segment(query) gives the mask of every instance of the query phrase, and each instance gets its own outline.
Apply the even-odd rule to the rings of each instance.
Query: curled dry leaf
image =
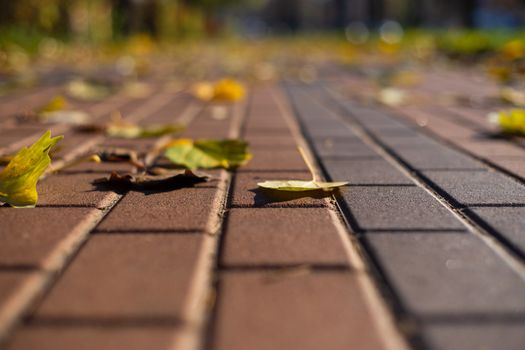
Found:
[[[169,160],[178,165],[191,169],[204,168],[202,169],[218,168],[231,169],[245,164],[250,160],[252,156],[248,149],[248,145],[245,141],[239,140],[202,140],[180,139],[168,143],[165,147],[166,149],[164,154]]]
[[[94,181],[94,185],[105,185],[119,189],[130,190],[128,189],[143,190],[170,190],[192,186],[199,183],[205,182],[209,180],[209,175],[197,174],[189,170],[182,170],[180,171],[172,171],[166,172],[162,175],[138,174],[128,174],[120,175],[114,171],[109,178],[102,178]]]
[[[101,162],[125,162],[130,164],[140,169],[144,169],[144,164],[139,160],[139,156],[136,151],[124,148],[109,148],[100,150],[97,154]]]
[[[348,182],[326,182],[318,181],[315,171],[312,164],[308,159],[303,149],[299,147],[299,150],[312,175],[312,180],[308,181],[296,180],[276,180],[260,182],[257,185],[262,188],[281,191],[295,192],[312,191],[331,191],[337,188],[348,185]]]
[[[31,146],[22,148],[9,162],[0,174],[0,201],[8,204],[14,207],[33,207],[37,204],[38,196],[36,185],[39,178],[47,168],[51,162],[49,155],[50,150],[64,137],[62,136],[52,137],[49,130],[35,143]]]

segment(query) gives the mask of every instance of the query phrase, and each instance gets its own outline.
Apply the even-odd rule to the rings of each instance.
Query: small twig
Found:
[[[313,165],[310,160],[301,146],[298,146],[298,149],[303,159],[303,160],[307,166],[312,176],[312,180],[313,182],[317,182],[318,180],[316,172]]]

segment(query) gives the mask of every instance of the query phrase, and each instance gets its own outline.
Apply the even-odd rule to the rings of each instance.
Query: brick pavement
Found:
[[[134,191],[118,193],[93,190],[91,181],[113,170],[128,171],[128,165],[74,163],[100,146],[121,146],[147,150],[163,140],[130,141],[78,134],[67,125],[52,125],[53,132],[65,134],[64,146],[58,153],[51,172],[39,183],[40,203],[35,209],[0,209],[0,347],[7,349],[271,349],[520,349],[525,342],[525,308],[523,214],[525,199],[522,159],[525,151],[519,140],[482,138],[493,130],[480,109],[434,105],[387,108],[368,105],[353,97],[359,88],[367,89],[367,81],[343,72],[326,81],[308,85],[296,82],[251,87],[248,99],[220,111],[157,83],[150,96],[135,101],[119,94],[97,103],[77,105],[91,113],[97,121],[105,121],[116,108],[130,121],[159,123],[180,120],[187,123],[186,137],[241,137],[249,142],[255,158],[236,172],[212,171],[214,181],[169,192]],[[1,99],[0,154],[7,154],[32,141],[48,126],[19,127],[10,117],[23,106],[31,110],[56,93],[58,88],[51,86]],[[278,194],[257,189],[258,180],[311,178],[297,148],[300,144],[317,163],[319,174],[331,179],[351,182],[332,198],[317,194]],[[476,89],[474,80],[457,79],[461,72],[428,72],[419,92],[430,95],[440,91],[472,90],[474,95],[492,94],[492,86]],[[228,116],[224,119],[213,118],[219,113]]]

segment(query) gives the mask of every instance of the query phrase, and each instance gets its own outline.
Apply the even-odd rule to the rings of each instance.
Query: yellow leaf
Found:
[[[63,110],[66,106],[67,104],[66,100],[63,96],[59,95],[58,95],[54,97],[44,105],[39,108],[39,114],[45,113],[49,113]]]
[[[206,82],[201,82],[194,84],[191,88],[191,92],[194,97],[203,101],[209,101],[213,98],[214,94],[214,87],[212,83]]]
[[[245,95],[245,87],[239,82],[232,79],[222,79],[214,84],[207,82],[202,82],[192,85],[191,92],[193,96],[203,101],[228,102],[235,102],[241,100]]]
[[[235,80],[231,79],[223,79],[215,84],[214,89],[213,100],[216,101],[234,102],[242,99],[245,95],[245,89],[243,85],[239,82]]]
[[[299,146],[299,150],[312,176],[312,180],[308,181],[296,180],[274,180],[257,183],[258,186],[262,188],[281,191],[295,192],[314,191],[331,191],[337,188],[348,185],[348,182],[328,182],[318,181],[315,170],[312,164],[308,159],[303,149]]]
[[[511,134],[525,135],[525,110],[521,109],[513,109],[509,111],[502,111],[498,113],[497,123],[498,123],[503,132]]]
[[[51,162],[49,152],[64,136],[51,137],[50,131],[48,131],[35,143],[31,146],[22,148],[11,160],[6,167],[0,174],[0,201],[7,203],[15,207],[33,207],[37,204],[38,197],[36,186],[39,178]]]
[[[229,169],[243,165],[249,161],[252,156],[249,152],[247,143],[240,140],[198,140],[194,141],[189,139],[180,139],[169,143],[166,147],[165,156],[176,164],[183,166],[189,169],[194,169],[203,168],[207,169],[214,168],[222,168]]]
[[[285,180],[281,181],[275,180],[277,181],[269,181],[261,182],[256,185],[263,188],[284,191],[294,191],[298,192],[305,191],[319,191],[317,190],[329,191],[342,186],[348,185],[348,182],[322,182],[311,180],[312,181],[289,180]]]

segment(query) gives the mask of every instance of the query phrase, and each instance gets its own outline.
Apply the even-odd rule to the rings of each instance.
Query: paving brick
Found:
[[[273,170],[284,171],[309,171],[298,150],[297,149],[291,150],[283,150],[277,151],[273,150],[255,149],[252,151],[253,157],[246,166],[239,168],[239,172],[250,171],[269,171]]]
[[[293,150],[297,149],[297,141],[288,135],[263,134],[265,135],[258,134],[252,135],[244,138],[248,142],[251,149],[261,149],[284,150]]]
[[[355,277],[351,274],[327,272],[320,274],[313,274],[272,276],[264,273],[230,273],[222,274],[220,283],[216,332],[213,349],[242,349],[251,350],[268,349],[277,350],[299,349],[308,350],[312,349],[339,350],[351,348],[360,349],[383,349],[378,333],[367,309]]]
[[[228,214],[227,229],[224,240],[221,264],[225,266],[238,265],[272,265],[327,264],[347,265],[347,258],[340,240],[327,210],[322,209],[291,208],[287,209],[277,208],[251,209],[231,209]]]
[[[254,173],[237,173],[235,176],[231,201],[231,206],[262,207],[293,207],[326,206],[325,200],[326,194],[314,192],[303,193],[301,192],[294,193],[261,189],[257,187],[257,183],[272,180],[311,180],[311,175],[306,172],[258,172]]]
[[[480,157],[486,158],[494,156],[520,156],[525,158],[525,149],[515,145],[510,142],[506,141],[500,141],[488,139],[483,140],[458,140],[457,144],[462,148]]]
[[[438,148],[443,146],[436,141],[426,135],[414,132],[414,133],[399,134],[395,134],[381,135],[380,141],[386,146],[393,149],[424,149],[429,150]]]
[[[459,203],[468,206],[478,204],[521,204],[525,203],[525,188],[515,181],[506,176],[496,172],[490,171],[485,172],[475,171],[456,172],[440,171],[425,171],[424,175]]]
[[[84,144],[93,140],[95,136],[92,134],[86,133],[64,132],[66,133],[59,133],[64,136],[64,137],[52,152],[52,159],[62,159],[70,154],[74,150],[80,146]],[[56,135],[53,132],[52,135]]]
[[[133,172],[135,167],[130,164],[122,162],[108,162],[96,163],[89,161],[81,161],[81,159],[87,157],[95,152],[77,157],[78,161],[74,161],[68,165],[67,164],[65,168],[61,168],[58,174],[72,174],[76,173],[91,174],[96,173],[98,178],[101,178],[109,175],[114,171],[120,173],[124,173]]]
[[[420,315],[444,314],[459,315],[466,313],[496,314],[507,312],[513,314],[525,312],[525,286],[520,276],[509,267],[497,254],[478,238],[468,233],[436,232],[414,232],[408,233],[389,232],[385,233],[372,233],[365,236],[366,241],[380,265],[383,272],[400,298],[403,305],[411,312]]]
[[[70,231],[95,209],[73,208],[61,208],[57,211],[56,208],[44,208],[18,209],[2,207],[0,210],[0,221],[3,225],[0,229],[0,266],[26,265],[37,266],[41,264],[58,243],[68,235]]]
[[[93,235],[38,308],[35,315],[36,320],[57,318],[90,319],[153,319],[180,320],[202,241],[202,235],[150,234],[125,234]]]
[[[22,284],[25,279],[30,276],[30,272],[5,271],[0,271],[0,307],[3,308],[8,299],[15,295],[18,287]]]
[[[317,140],[313,143],[315,148],[320,157],[325,158],[367,158],[380,157],[372,148],[356,138],[327,138],[325,139]]]
[[[452,140],[463,138],[465,139],[479,137],[482,133],[482,132],[473,128],[467,127],[463,127],[460,123],[452,122],[445,120],[441,120],[433,119],[424,127],[428,130],[441,137],[445,139]]]
[[[344,199],[360,229],[368,230],[387,229],[463,229],[463,224],[435,199],[419,187],[398,187],[394,186],[370,187],[349,187],[341,190]]]
[[[64,327],[23,327],[15,333],[14,337],[5,349],[12,350],[69,350],[73,349],[78,350],[112,350],[116,349],[139,350],[147,350],[152,349],[165,350],[172,349],[174,335],[176,331],[174,328],[166,327],[161,327],[157,328],[153,327],[113,326],[108,327],[100,326],[68,326]]]
[[[520,177],[525,179],[525,157],[504,157],[498,156],[500,157],[491,157],[489,160],[493,163]]]
[[[345,125],[341,124],[337,124],[330,128],[317,128],[311,126],[307,126],[307,135],[314,140],[321,140],[329,138],[351,137],[353,134]]]
[[[468,156],[456,151],[449,149],[444,146],[437,147],[405,148],[394,148],[395,153],[412,167],[419,170],[433,170],[476,169],[483,169],[486,167],[481,163]]]
[[[458,324],[454,323],[446,324],[430,324],[423,327],[425,341],[431,349],[453,350],[457,349],[468,350],[493,349],[510,350],[521,350],[525,341],[525,332],[523,332],[525,325],[523,321],[514,323],[504,322],[488,322],[482,318],[477,322],[473,322],[470,324]]]
[[[384,113],[375,109],[370,108],[366,107],[362,107],[356,106],[353,102],[343,101],[343,103],[346,109],[351,115],[354,118],[360,122],[365,126],[374,128],[379,127],[387,128],[388,127],[397,127],[406,128],[405,125]]]
[[[508,240],[525,254],[525,234],[523,230],[525,226],[525,207],[481,207],[479,208],[469,208],[469,211],[479,218],[487,225]]]
[[[201,231],[205,229],[211,209],[214,203],[214,198],[216,190],[206,183],[200,187],[179,189],[168,192],[129,192],[105,218],[95,230],[100,231],[146,231],[150,230],[173,231]]]
[[[37,188],[39,195],[38,206],[51,206],[55,205],[66,206],[75,206],[98,207],[101,203],[108,195],[108,191],[100,191],[91,183],[96,179],[103,177],[99,174],[83,174],[65,175],[55,174],[48,177],[43,181],[39,182]]]
[[[254,114],[254,110],[250,110],[251,114],[247,119],[245,123],[244,128],[248,133],[253,132],[285,132],[289,131],[288,125],[278,109],[273,109],[264,107],[257,110],[257,114]]]
[[[347,181],[352,185],[377,185],[394,184],[415,185],[414,182],[392,165],[383,159],[357,159],[355,160],[324,160],[323,163],[330,177],[334,181]]]
[[[136,139],[109,138],[105,138],[103,142],[95,148],[99,149],[114,148],[124,148],[134,150],[138,152],[147,152],[153,149],[153,148],[158,141],[156,138]]]

